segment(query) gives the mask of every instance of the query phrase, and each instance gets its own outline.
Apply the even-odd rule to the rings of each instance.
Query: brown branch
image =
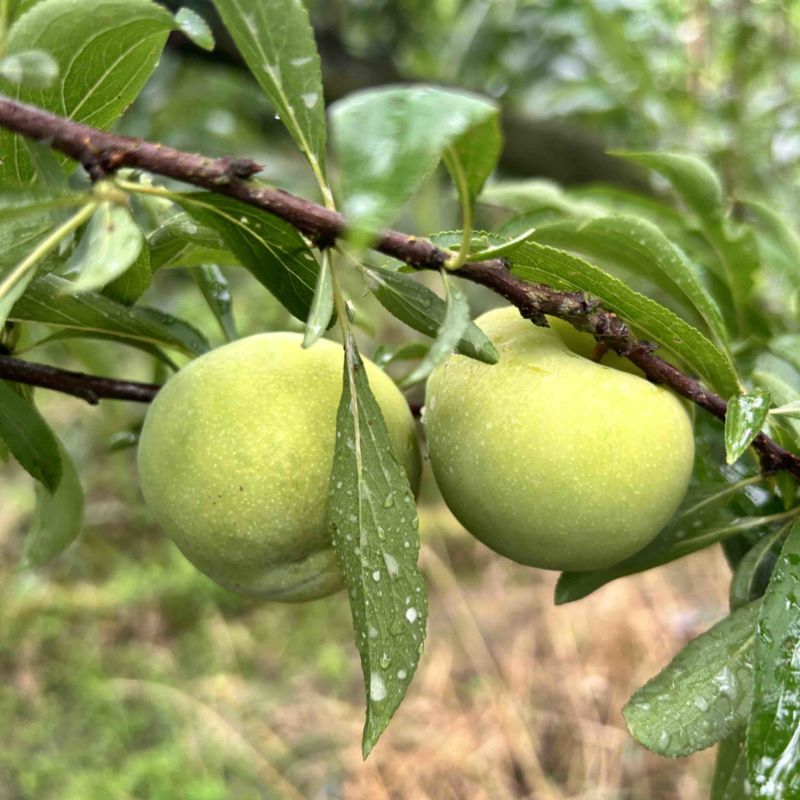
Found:
[[[0,95],[0,126],[33,139],[39,140],[79,161],[96,177],[123,167],[138,168],[228,196],[271,213],[287,222],[316,243],[327,245],[342,236],[347,225],[342,215],[278,189],[260,185],[249,180],[261,168],[253,161],[232,158],[212,159],[141,140],[108,133],[58,116]],[[724,399],[704,388],[699,381],[655,354],[655,345],[637,338],[626,323],[613,312],[603,308],[598,301],[581,292],[563,292],[544,285],[528,283],[514,276],[503,259],[466,264],[454,274],[493,290],[518,308],[523,316],[540,325],[546,325],[545,315],[552,315],[566,320],[578,329],[592,334],[597,340],[631,361],[653,382],[665,385],[723,420],[728,408]],[[378,238],[373,249],[420,269],[440,269],[450,255],[427,240],[393,231],[384,231]],[[800,481],[800,459],[761,433],[753,442],[767,474],[783,469]]]
[[[98,404],[101,399],[126,400],[145,403],[151,402],[161,387],[155,384],[118,380],[70,371],[36,363],[29,362],[6,355],[0,355],[0,379],[49,389],[81,398],[92,405]]]

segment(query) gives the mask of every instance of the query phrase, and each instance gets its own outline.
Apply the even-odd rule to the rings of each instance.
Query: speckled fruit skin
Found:
[[[219,348],[195,360],[173,377],[158,394],[147,414],[138,450],[139,479],[149,509],[188,559],[205,574],[230,590],[280,601],[304,601],[331,594],[342,587],[342,578],[326,526],[326,509],[335,438],[336,414],[342,388],[343,348],[324,339],[304,351],[300,334],[269,333],[246,338]],[[413,490],[419,485],[420,461],[414,423],[406,401],[391,379],[371,362],[365,361],[370,385],[382,409],[397,456],[406,469]]]
[[[428,379],[424,417],[428,446],[436,481],[448,506],[468,531],[497,552],[526,565],[563,570],[588,570],[606,567],[629,556],[650,542],[674,513],[685,494],[693,467],[694,445],[692,416],[677,396],[637,375],[635,367],[611,353],[599,365],[586,357],[592,350],[594,339],[555,319],[551,329],[537,327],[522,318],[515,308],[503,308],[485,314],[476,321],[495,344],[501,359],[492,367],[459,355],[450,356]]]

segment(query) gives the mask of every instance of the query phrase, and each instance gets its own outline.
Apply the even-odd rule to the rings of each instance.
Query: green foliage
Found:
[[[405,472],[394,456],[386,425],[373,395],[354,338],[346,336],[343,390],[337,417],[336,444],[330,487],[330,522],[332,537],[345,578],[367,693],[367,714],[361,748],[365,759],[403,699],[422,653],[427,621],[427,600],[425,587],[416,565],[419,549],[419,527],[414,500]]]

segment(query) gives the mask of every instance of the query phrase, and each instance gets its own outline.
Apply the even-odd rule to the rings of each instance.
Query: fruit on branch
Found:
[[[148,507],[187,558],[204,573],[230,590],[282,601],[305,601],[332,593],[342,587],[342,578],[327,528],[326,511],[335,440],[336,415],[342,388],[343,350],[331,341],[321,340],[308,350],[301,347],[302,336],[290,333],[271,333],[249,337],[224,346],[195,360],[169,380],[149,409],[140,440],[138,462],[140,482]],[[414,423],[406,401],[391,379],[374,364],[365,360],[368,379],[386,420],[395,452],[408,475],[413,490],[419,485],[420,461]]]
[[[650,542],[674,513],[685,494],[693,466],[694,446],[692,414],[675,394],[644,379],[634,365],[610,352],[598,364],[590,358],[595,342],[591,335],[580,333],[561,320],[551,319],[551,328],[536,327],[509,307],[484,314],[477,322],[495,344],[501,359],[493,367],[459,355],[450,356],[428,379],[424,419],[430,457],[436,479],[446,503],[466,529],[497,552],[523,564],[551,569],[584,570],[606,567],[629,556]]]

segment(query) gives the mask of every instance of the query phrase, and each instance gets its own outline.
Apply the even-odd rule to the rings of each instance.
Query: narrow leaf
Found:
[[[719,307],[702,281],[702,276],[696,265],[653,224],[641,218],[621,215],[599,217],[584,223],[571,221],[547,225],[536,231],[533,237],[538,242],[584,255],[590,259],[599,259],[628,268],[634,274],[641,273],[652,276],[657,280],[664,277],[679,291],[682,299],[687,299],[702,317],[720,345],[728,339],[728,333]]]
[[[301,0],[212,0],[250,70],[273,105],[283,123],[309,161],[321,184],[325,185],[327,133],[320,61],[307,11]]]
[[[102,295],[88,292],[75,296],[66,295],[70,283],[52,274],[35,279],[11,310],[10,320],[36,322],[51,326],[88,333],[100,334],[172,348],[193,356],[200,355],[209,349],[208,343],[201,333],[186,323],[164,312],[140,306],[126,307]]]
[[[215,42],[213,34],[205,19],[192,9],[188,7],[184,7],[179,9],[175,16],[175,20],[180,30],[189,40],[202,49],[208,51],[213,51],[215,46]]]
[[[641,331],[647,337],[663,345],[676,355],[715,389],[727,395],[737,393],[739,388],[737,375],[729,358],[699,331],[656,302],[636,292],[617,279],[589,263],[571,254],[528,241],[522,244],[511,256],[513,273],[524,280],[549,284],[557,289],[586,291],[601,299],[605,305]]]
[[[90,219],[77,247],[61,276],[72,280],[71,291],[75,293],[101,289],[122,275],[134,264],[142,249],[143,237],[141,230],[127,209],[114,203],[105,202],[100,204]]]
[[[369,386],[366,374],[352,335],[347,334],[343,389],[337,416],[336,445],[330,487],[329,521],[333,540],[349,594],[355,633],[367,690],[367,711],[361,751],[366,758],[401,702],[415,672],[423,647],[427,618],[427,601],[424,583],[417,567],[419,544],[417,513],[407,476],[395,456],[383,416]]]
[[[104,287],[102,294],[123,305],[134,305],[149,287],[152,281],[152,270],[150,264],[150,253],[147,247],[143,245],[138,256],[130,267],[121,275]]]
[[[206,264],[190,271],[198,285],[209,307],[217,321],[227,341],[232,341],[237,338],[237,331],[233,313],[232,298],[228,281],[221,269],[216,264]]]
[[[493,153],[496,140],[489,123],[497,114],[496,105],[475,95],[424,86],[394,86],[362,91],[336,103],[331,108],[333,142],[341,170],[345,213],[360,242],[391,221],[440,161],[448,147],[458,148],[474,172],[468,179],[471,192],[485,181],[487,165],[473,149],[473,142],[482,142]]]
[[[198,223],[217,232],[237,258],[295,317],[302,321],[307,319],[313,301],[319,265],[304,239],[292,226],[276,217],[230,198],[210,193],[181,194],[176,199]]]
[[[796,522],[789,533],[760,607],[755,650],[757,664],[752,712],[749,720],[746,745],[751,797],[775,800],[788,800],[800,796],[800,663],[797,655],[800,650],[800,531],[800,523]]]
[[[746,753],[744,747],[744,734],[740,732],[729,736],[719,743],[715,768],[709,800],[745,800],[750,795],[746,788],[747,770]]]
[[[759,389],[751,393],[738,394],[729,400],[725,422],[724,435],[726,450],[726,460],[729,465],[737,461],[750,445],[755,437],[760,433],[768,414],[770,401],[770,395],[766,392]]]
[[[433,344],[421,362],[404,381],[404,385],[410,385],[426,379],[429,374],[456,349],[471,321],[469,305],[466,296],[448,275],[443,271],[442,278],[447,296],[445,315]]]
[[[330,259],[330,250],[324,250],[312,304],[306,324],[306,330],[303,342],[303,347],[310,347],[322,336],[329,326],[334,312],[334,287]]]
[[[432,337],[436,337],[444,322],[447,310],[446,303],[437,295],[411,276],[382,269],[365,268],[369,288],[382,305],[399,319],[413,329]],[[458,344],[458,350],[463,354],[492,365],[498,361],[498,354],[492,343],[474,322],[470,322]]]
[[[623,715],[630,732],[635,739],[653,752],[670,757],[682,757],[711,746],[737,731],[746,721],[752,697],[755,629],[760,604],[755,602],[734,612],[685,646],[667,667],[635,692],[623,709]]]
[[[738,564],[732,578],[729,590],[729,601],[730,609],[734,610],[760,597],[764,593],[779,553],[780,549],[779,545],[785,537],[786,531],[782,529],[764,536],[758,540],[748,551]]]
[[[62,446],[60,450],[63,467],[63,478],[53,494],[38,486],[36,490],[36,505],[33,520],[25,542],[23,553],[23,564],[28,567],[39,567],[63,552],[77,537],[82,527],[84,498],[79,478],[73,462]]]
[[[62,466],[57,439],[34,405],[18,394],[8,382],[0,381],[0,438],[23,468],[51,492],[55,491],[62,478]]]

